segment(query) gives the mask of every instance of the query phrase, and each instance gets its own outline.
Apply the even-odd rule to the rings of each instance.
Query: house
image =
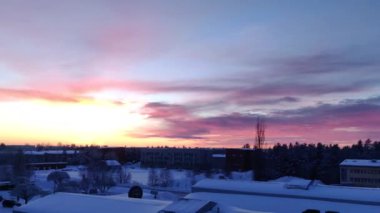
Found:
[[[345,159],[340,165],[340,183],[343,185],[359,186],[366,187],[380,187],[380,160],[374,160],[376,159],[371,160],[357,159]]]

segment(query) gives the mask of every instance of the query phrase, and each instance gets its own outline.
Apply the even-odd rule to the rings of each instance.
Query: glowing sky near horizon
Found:
[[[40,0],[34,1],[0,0],[0,141],[9,144],[35,144],[39,143],[92,144],[114,146],[154,146],[158,145],[216,147],[239,147],[246,143],[254,143],[254,126],[258,114],[266,118],[268,144],[298,142],[313,143],[317,142],[347,144],[354,143],[360,139],[380,140],[380,2],[375,0],[351,1],[336,0],[330,1],[239,1],[126,1],[86,0],[76,1]]]

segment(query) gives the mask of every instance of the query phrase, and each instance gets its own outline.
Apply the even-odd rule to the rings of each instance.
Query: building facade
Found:
[[[380,187],[380,160],[373,160],[351,159],[345,159],[340,165],[340,182],[342,185],[346,185],[366,187]]]
[[[213,154],[224,153],[223,150],[210,149],[194,148],[145,148],[141,150],[141,165],[145,167],[175,168],[178,169],[196,169],[205,170],[212,169],[212,158]]]
[[[250,149],[226,149],[226,170],[229,171],[247,171],[252,170],[253,166],[253,156],[254,150]]]

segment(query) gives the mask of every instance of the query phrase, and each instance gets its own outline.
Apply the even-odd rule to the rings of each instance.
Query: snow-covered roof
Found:
[[[137,199],[116,197],[104,196],[90,195],[66,193],[56,193],[30,202],[28,204],[14,209],[14,213],[62,213],[81,213],[85,212],[98,213],[110,212],[115,213],[135,212],[156,213],[171,203],[168,201],[163,201],[143,199]]]
[[[307,182],[311,180],[308,179],[300,178],[301,177],[289,176],[282,176],[282,177],[272,180],[269,181],[278,182],[282,182],[287,183],[298,182],[298,181],[302,182],[307,181]],[[324,185],[323,184],[320,180],[314,180],[314,184],[320,184]]]
[[[325,201],[302,199],[298,199],[282,197],[277,197],[254,195],[231,194],[223,193],[195,192],[186,196],[186,198],[193,199],[211,200],[218,203],[218,206],[227,206],[227,208],[220,208],[222,212],[246,213],[251,212],[273,212],[278,213],[303,212],[307,209],[317,209],[321,212],[333,211],[345,213],[356,213],[360,212],[371,213],[379,213],[380,206],[370,205],[366,205],[343,203]]]
[[[121,164],[116,160],[105,160],[106,165],[109,166],[120,166]]]
[[[169,205],[159,212],[160,213],[172,212],[191,213],[197,212],[205,206],[209,204],[211,202],[209,201],[192,199],[181,199]],[[217,204],[215,203],[211,203],[213,204],[212,208],[213,207]]]
[[[212,157],[215,158],[225,158],[226,156],[226,154],[212,154]]]
[[[67,154],[75,154],[76,150],[44,150],[40,151],[24,151],[24,154],[27,155],[43,155],[47,154],[54,155],[58,155],[66,153]]]
[[[285,183],[285,187],[287,188],[302,189],[308,189],[310,186],[319,184],[323,185],[323,183],[319,180],[311,180],[297,177],[291,176],[284,176],[274,180],[271,180],[271,182],[281,182]]]
[[[269,182],[247,181],[221,180],[204,179],[193,185],[192,192],[204,192],[223,193],[238,194],[255,195],[277,197],[286,197],[298,199],[325,200],[334,202],[357,203],[368,205],[378,205],[380,208],[380,189],[374,188],[345,187],[341,186],[333,186],[314,184],[306,190],[294,188],[288,188],[287,183],[281,182]]]
[[[379,167],[380,169],[380,159],[367,160],[361,159],[347,159],[340,163],[340,166],[350,166],[367,167]]]

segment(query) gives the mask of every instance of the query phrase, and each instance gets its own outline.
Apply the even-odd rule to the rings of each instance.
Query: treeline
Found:
[[[263,156],[261,162],[266,166],[255,166],[262,171],[255,171],[260,175],[257,179],[264,180],[275,179],[284,176],[295,176],[308,179],[316,179],[328,184],[339,184],[340,177],[339,164],[346,159],[380,159],[380,141],[376,141],[372,142],[369,138],[365,142],[359,140],[357,143],[350,146],[340,147],[338,145],[312,144],[303,144],[297,143],[286,145],[288,144],[277,144],[270,149],[264,150],[259,154]]]

